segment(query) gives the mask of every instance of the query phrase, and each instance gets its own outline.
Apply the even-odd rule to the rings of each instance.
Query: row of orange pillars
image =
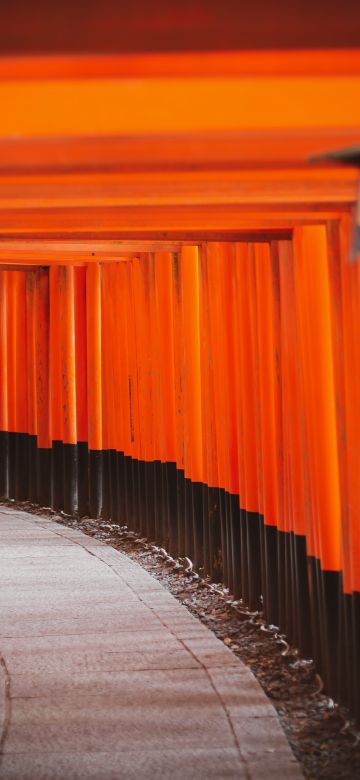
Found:
[[[74,515],[109,518],[163,544],[175,556],[187,555],[204,574],[221,581],[252,610],[262,610],[267,621],[278,626],[303,653],[314,658],[329,692],[347,703],[360,716],[360,484],[360,267],[348,262],[348,224],[337,224],[297,226],[290,235],[276,238],[264,232],[250,240],[182,242],[172,251],[157,249],[128,252],[109,262],[7,268],[0,271],[0,493],[4,498],[26,499]]]

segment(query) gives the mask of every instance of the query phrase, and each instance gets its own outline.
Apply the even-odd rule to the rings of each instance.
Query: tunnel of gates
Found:
[[[252,610],[263,609],[266,620],[280,627],[302,652],[315,658],[329,693],[338,695],[360,715],[360,537],[358,532],[360,436],[360,265],[347,262],[349,226],[345,218],[327,224],[300,226],[278,238],[259,234],[250,241],[182,243],[123,254],[116,261],[44,266],[4,266],[0,273],[0,332],[1,496],[34,501],[66,512],[109,518],[162,543],[175,555],[187,555],[212,578],[222,579],[236,597],[242,597]]]

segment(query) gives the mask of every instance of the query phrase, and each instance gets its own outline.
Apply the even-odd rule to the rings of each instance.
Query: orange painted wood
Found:
[[[7,340],[8,370],[7,374],[8,380],[8,430],[12,432],[16,431],[17,424],[16,409],[16,402],[18,390],[16,383],[16,360],[17,334],[18,298],[17,294],[18,276],[18,272],[10,272],[8,279],[8,294],[7,317]]]
[[[211,306],[211,289],[209,281],[207,254],[207,246],[205,242],[201,247],[200,254],[199,276],[200,288],[200,302],[199,311],[201,336],[200,341],[201,387],[201,399],[202,415],[206,423],[202,428],[203,472],[206,483],[211,487],[219,486],[216,432],[215,402],[211,334],[210,328]]]
[[[272,210],[265,206],[248,209],[242,205],[212,205],[206,206],[182,207],[172,206],[144,207],[140,208],[132,207],[100,209],[74,209],[68,208],[38,211],[34,208],[21,211],[0,210],[0,236],[46,238],[92,239],[161,240],[182,240],[195,243],[200,240],[213,238],[218,240],[227,233],[230,239],[235,240],[243,235],[254,237],[255,231],[268,231],[269,235],[280,236],[282,231],[289,235],[295,224],[314,224],[341,217],[343,213],[350,210],[343,206],[335,206],[295,208],[295,205]],[[8,263],[11,249],[5,251],[4,261]],[[26,262],[26,255],[20,262]],[[95,257],[94,262],[98,262],[99,257]],[[34,263],[35,257],[29,258]]]
[[[266,128],[267,135],[277,129],[306,131],[325,128],[355,130],[360,128],[360,75],[293,77],[288,76],[228,77],[216,77],[127,79],[32,81],[0,81],[0,100],[2,107],[2,120],[0,134],[2,138],[18,135],[31,138],[38,137],[124,135],[150,135],[240,131],[251,132]]]
[[[17,310],[16,333],[16,347],[15,351],[16,369],[16,430],[24,433],[28,433],[28,399],[27,388],[28,366],[27,339],[26,293],[26,277],[24,272],[15,272],[17,276]]]
[[[256,131],[233,130],[218,132],[156,135],[79,137],[8,137],[0,139],[0,170],[2,174],[28,173],[53,175],[59,173],[68,174],[94,172],[106,173],[110,171],[131,172],[146,171],[157,172],[169,169],[176,171],[244,168],[242,169],[306,166],[309,158],[329,150],[358,144],[359,129],[340,126],[335,129],[323,127],[300,132],[296,129],[275,129],[269,134],[265,127]]]
[[[98,406],[96,413],[101,418],[102,436],[102,450],[108,450],[113,448],[114,428],[114,406],[111,389],[111,379],[110,374],[111,368],[109,318],[109,311],[110,305],[108,302],[108,270],[100,266],[101,282],[101,316],[100,333],[101,355],[101,406]],[[91,344],[88,344],[88,350],[91,350]]]
[[[47,269],[38,269],[36,275],[35,319],[36,337],[36,381],[37,403],[37,423],[38,447],[43,448],[51,448],[50,414],[49,371],[49,335],[50,325],[49,316],[50,312],[49,301],[49,274]]]
[[[305,393],[307,438],[309,443],[309,452],[311,480],[311,496],[315,537],[315,553],[326,570],[336,571],[340,570],[340,499],[334,382],[334,369],[331,342],[331,310],[326,233],[324,227],[306,227],[295,229],[294,236],[295,277],[297,286],[297,300],[303,373],[302,378]]]
[[[87,375],[88,397],[88,442],[90,450],[101,450],[103,446],[102,429],[102,360],[101,337],[101,270],[98,263],[88,266],[86,282],[86,311],[87,333]]]
[[[136,315],[137,313],[135,292],[136,286],[135,272],[130,258],[128,258],[126,265],[127,269],[126,282],[126,293],[124,301],[127,323],[128,345],[128,371],[127,378],[128,416],[128,420],[130,436],[130,455],[135,458],[140,458],[141,446],[141,425],[138,396],[139,388],[138,383],[137,360]]]
[[[135,55],[61,55],[3,56],[0,61],[0,79],[9,80],[79,79],[116,77],[120,78],[184,77],[224,75],[228,76],[281,75],[311,75],[356,74],[360,73],[360,49],[330,49],[299,50],[229,51],[146,53],[139,53]]]
[[[174,463],[176,459],[175,404],[175,374],[173,336],[174,322],[172,276],[172,255],[168,252],[156,252],[155,257],[156,310],[159,350],[160,394],[161,407],[159,411],[160,443],[160,458],[162,462],[170,461]]]
[[[345,219],[340,226],[339,237],[339,245],[341,256],[341,263],[340,267],[341,281],[340,293],[342,313],[342,336],[340,344],[343,360],[343,395],[340,408],[343,424],[339,441],[340,464],[345,471],[346,485],[342,495],[341,519],[342,523],[342,543],[344,578],[344,591],[350,593],[360,589],[360,544],[358,528],[360,501],[359,481],[358,477],[360,462],[359,433],[360,429],[360,411],[359,407],[360,389],[359,377],[360,355],[358,329],[358,311],[360,291],[360,275],[358,263],[349,264],[347,260],[349,249],[349,224]]]
[[[118,378],[117,382],[118,394],[119,420],[119,451],[125,452],[125,455],[130,455],[131,451],[132,437],[131,412],[131,402],[130,393],[131,389],[129,367],[129,341],[128,330],[130,323],[127,316],[128,282],[128,268],[127,263],[119,263],[116,267],[116,273],[117,281],[114,305],[116,306],[116,334],[119,345],[122,345],[122,349],[115,350],[115,358],[117,365],[116,373]]]
[[[87,397],[87,351],[86,324],[87,320],[86,299],[86,268],[75,268],[74,273],[74,320],[75,342],[76,387],[76,420],[77,440],[81,442],[87,442],[87,422],[88,418]]]
[[[77,444],[77,419],[76,396],[76,360],[75,337],[75,296],[74,269],[71,265],[60,268],[59,276],[60,298],[61,350],[62,403],[63,421],[63,440],[65,444]]]
[[[27,271],[26,276],[26,340],[27,362],[27,382],[26,387],[28,411],[28,422],[27,433],[34,436],[37,434],[37,391],[36,368],[36,315],[35,311],[36,291],[36,271],[32,269]],[[55,352],[52,347],[52,343],[50,343],[50,383],[51,387],[50,396],[50,413],[51,419],[50,421],[51,431],[53,426],[53,393],[56,389],[56,385],[52,386],[53,378],[52,374],[53,356]],[[56,410],[57,414],[60,414],[61,403]],[[51,321],[50,323],[50,340],[51,338]]]
[[[8,315],[7,311],[8,305],[8,274],[0,269],[0,416],[0,431],[9,431],[8,406],[8,340],[7,333]]]
[[[262,457],[261,467],[262,497],[264,521],[268,525],[276,525],[279,520],[279,488],[282,478],[278,456],[278,449],[281,439],[281,433],[279,409],[279,402],[281,398],[281,386],[278,381],[276,360],[279,355],[278,309],[279,303],[277,292],[278,284],[276,262],[271,256],[269,244],[254,245],[255,289],[253,293],[256,303],[258,366],[258,384],[256,390],[259,406],[259,440],[260,446],[258,450]]]
[[[52,440],[57,441],[63,441],[63,397],[62,374],[62,305],[61,286],[60,284],[62,269],[58,267],[52,267],[50,271],[50,386],[51,431]]]
[[[259,490],[259,475],[257,465],[257,454],[260,450],[260,445],[257,421],[256,393],[256,371],[255,367],[256,351],[256,335],[254,331],[250,305],[253,297],[254,267],[254,260],[251,248],[248,244],[237,244],[235,269],[238,294],[239,320],[239,339],[240,395],[238,400],[241,431],[241,437],[239,441],[239,462],[242,466],[240,488],[240,501],[249,512],[256,512],[260,511]]]
[[[282,500],[282,508],[279,517],[279,524],[283,523],[285,528],[289,528],[299,535],[305,535],[309,530],[309,522],[305,508],[305,483],[303,453],[303,405],[299,371],[300,349],[296,306],[293,249],[290,242],[278,242],[280,287],[281,353],[282,395],[281,399],[282,407],[282,442],[284,462],[283,466],[284,482],[286,493]]]
[[[184,369],[183,373],[184,381],[184,400],[186,412],[184,419],[184,463],[185,475],[189,477],[196,482],[201,482],[203,478],[202,435],[201,392],[200,357],[200,331],[199,308],[199,260],[197,247],[183,247],[181,254],[182,315],[183,329],[182,334]]]

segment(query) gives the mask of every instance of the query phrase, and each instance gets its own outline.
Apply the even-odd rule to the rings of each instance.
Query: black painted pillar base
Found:
[[[359,661],[360,657],[360,592],[354,592],[352,595],[352,605],[353,647],[353,661],[351,679],[352,677],[352,690],[351,705],[356,718],[360,721],[360,665]]]
[[[193,520],[193,486],[191,480],[185,476],[184,481],[184,519],[185,553],[192,561],[194,557],[194,543]]]
[[[89,450],[89,510],[91,518],[98,518],[102,515],[103,501],[103,451],[97,450]]]
[[[64,506],[64,479],[63,456],[63,445],[62,441],[53,441],[52,446],[51,478],[51,493],[52,507],[58,511],[63,510]]]
[[[156,497],[155,501],[156,511],[160,515],[161,537],[163,540],[163,545],[169,551],[169,523],[168,500],[168,488],[167,483],[168,473],[166,468],[166,464],[159,461],[155,461],[155,471],[156,475],[155,479],[156,493]]]
[[[168,462],[163,467],[166,472],[166,505],[165,510],[167,513],[167,518],[169,541],[169,553],[173,556],[178,555],[178,526],[177,503],[177,473],[176,464]]]
[[[177,525],[178,531],[178,540],[177,545],[178,551],[178,555],[182,557],[182,556],[186,555],[185,523],[185,477],[182,469],[177,469],[177,515],[178,521]]]
[[[29,479],[28,458],[28,438],[27,434],[19,433],[15,434],[16,460],[15,487],[15,500],[23,500],[28,499],[29,493],[29,488],[28,483]]]
[[[336,696],[339,691],[339,644],[340,640],[339,633],[340,600],[341,592],[341,576],[340,572],[326,571],[322,571],[322,600],[323,622],[325,630],[324,637],[325,641],[324,652],[326,664],[324,668],[324,676],[326,680],[326,688],[332,696]]]
[[[240,523],[241,545],[241,596],[245,603],[249,604],[249,560],[247,542],[247,511],[241,508],[240,511]]]
[[[7,431],[0,431],[0,498],[7,498],[9,494],[8,489],[8,474],[9,452],[9,435]]]
[[[260,610],[262,606],[260,598],[262,594],[261,563],[260,538],[260,524],[261,520],[259,515],[254,512],[246,512],[247,541],[248,561],[248,605],[251,610]]]
[[[131,520],[133,529],[137,532],[141,531],[142,521],[141,512],[142,508],[140,495],[141,487],[144,481],[143,470],[143,462],[132,458],[132,490],[133,496],[132,505],[133,515]]]
[[[117,453],[115,449],[109,450],[110,484],[110,514],[112,522],[119,523],[119,493],[118,470]]]
[[[64,480],[64,512],[69,515],[76,514],[78,509],[78,496],[77,492],[78,480],[78,471],[77,444],[63,444],[63,458]]]
[[[101,515],[104,520],[109,520],[111,515],[111,497],[110,474],[110,454],[109,450],[104,449],[102,453],[102,506]]]
[[[15,499],[16,487],[16,434],[13,432],[9,432],[8,439],[8,495],[10,499]]]
[[[230,526],[231,545],[232,565],[232,592],[235,599],[241,598],[241,545],[240,520],[240,514],[239,499],[237,495],[229,494],[228,503]]]
[[[161,504],[158,500],[161,496],[161,481],[159,482],[159,475],[161,480],[161,476],[159,473],[159,466],[162,464],[151,461],[142,463],[142,475],[140,489],[140,513],[142,517],[141,528],[142,533],[148,538],[154,538],[162,544],[162,527]]]
[[[305,536],[295,535],[294,533],[293,540],[295,555],[295,561],[294,565],[296,581],[296,598],[295,605],[297,620],[297,625],[296,642],[302,654],[306,656],[311,655],[312,647],[310,604],[309,584],[307,574],[307,564],[306,541]]]
[[[204,561],[204,547],[203,543],[204,539],[203,525],[204,521],[203,512],[203,485],[199,482],[192,482],[192,507],[193,529],[193,562],[195,567],[199,568],[203,567]]]
[[[77,455],[78,461],[77,465],[78,473],[78,516],[83,517],[89,515],[89,470],[88,447],[87,442],[78,442],[77,447]]]
[[[221,535],[221,544],[223,567],[223,583],[229,588],[230,572],[229,568],[228,551],[227,531],[226,514],[226,497],[225,490],[219,487],[218,497],[219,495],[219,512]]]
[[[132,465],[132,459],[130,456],[124,455],[124,478],[123,485],[125,493],[125,507],[126,511],[125,518],[125,525],[130,529],[132,529],[133,503],[133,488]]]
[[[122,526],[126,525],[126,501],[125,478],[125,458],[124,453],[120,452],[116,452],[117,466],[118,494],[119,505],[118,508],[118,517],[117,521],[121,527]]]
[[[219,582],[223,580],[223,554],[221,540],[221,524],[220,513],[219,488],[207,488],[207,515],[209,546],[209,575],[214,582]]]
[[[279,603],[278,580],[278,531],[276,527],[264,524],[263,535],[264,541],[265,563],[265,586],[263,594],[263,600],[264,616],[268,622],[275,625],[279,625]]]
[[[28,435],[28,472],[29,470],[28,479],[28,489],[29,491],[28,496],[29,500],[33,503],[38,503],[38,495],[37,488],[38,490],[37,477],[37,437],[34,435]]]
[[[51,460],[52,452],[50,448],[37,448],[37,500],[41,507],[49,507],[51,504]]]

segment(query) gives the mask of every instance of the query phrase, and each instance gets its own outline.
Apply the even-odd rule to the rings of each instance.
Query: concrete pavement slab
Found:
[[[184,750],[179,747],[175,750],[146,751],[142,750],[106,753],[89,753],[33,754],[27,757],[26,765],[22,755],[5,755],[3,769],[7,780],[43,780],[63,780],[67,778],[74,780],[137,780],[141,778],[149,778],[179,780],[231,780],[245,780],[249,775],[236,749],[200,749]]]
[[[123,554],[82,533],[57,524],[55,520],[0,507],[0,554],[3,565],[0,571],[0,651],[7,694],[3,699],[3,723],[0,780],[96,780],[142,780],[151,777],[161,780],[200,780],[230,778],[262,780],[265,766],[267,780],[276,776],[296,780],[301,776],[274,709],[250,671],[219,640],[168,593],[160,583]],[[4,695],[5,683],[0,679],[0,688]]]
[[[149,629],[154,629],[160,622],[156,616],[144,611],[136,609],[135,613],[128,614],[124,613],[119,617],[115,614],[113,618],[109,617],[93,619],[89,618],[54,619],[34,620],[20,622],[12,621],[3,621],[0,626],[0,637],[14,637],[50,635],[77,634],[89,633],[91,629],[93,633],[110,633],[123,630],[145,631]]]
[[[32,658],[29,662],[27,653],[13,653],[7,663],[10,674],[21,674],[31,671],[42,672],[53,672],[62,673],[66,672],[109,671],[132,671],[158,669],[196,668],[200,666],[199,661],[183,649],[169,645],[164,641],[164,647],[154,650],[147,651],[143,649],[137,652],[133,650],[127,652],[102,650],[87,652],[66,651],[62,650],[61,655],[56,651],[37,652],[35,662]]]
[[[130,631],[125,631],[108,634],[92,634],[53,636],[32,637],[1,639],[1,645],[4,653],[9,657],[14,657],[18,654],[28,655],[31,662],[35,654],[50,651],[64,652],[68,651],[81,653],[102,650],[117,652],[130,652],[155,650],[159,647],[177,649],[179,645],[177,638],[169,631],[162,626],[158,628],[141,633]]]

